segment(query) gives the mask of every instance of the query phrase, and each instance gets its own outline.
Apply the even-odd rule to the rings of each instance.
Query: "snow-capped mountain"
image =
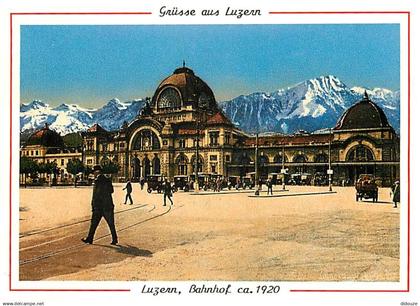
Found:
[[[300,130],[311,132],[333,127],[343,112],[349,107],[362,99],[365,91],[368,93],[369,97],[383,109],[390,123],[399,134],[400,122],[400,92],[381,88],[368,89],[363,87],[357,87],[349,88],[335,76],[329,75],[307,80],[288,88],[277,90],[271,93],[258,92],[247,95],[242,95],[229,101],[219,102],[220,106],[233,123],[247,132],[270,132],[293,133]],[[74,104],[62,104],[54,108],[43,102],[36,100],[28,104],[21,104],[20,111],[20,120],[21,132],[27,133],[41,127],[46,123],[53,129],[63,135],[68,133],[82,131],[97,123],[107,130],[116,130],[120,128],[124,121],[130,122],[134,119],[145,103],[144,99],[122,102],[114,98],[98,109],[87,109]]]
[[[229,101],[221,102],[220,106],[233,123],[239,127],[249,132],[272,132],[291,133],[301,130],[310,132],[334,126],[341,115],[348,107],[361,100],[366,90],[370,98],[380,106],[386,114],[391,125],[399,132],[399,108],[400,102],[399,91],[393,92],[387,89],[378,88],[370,89],[359,87],[349,88],[335,76],[330,75],[308,80],[286,89],[281,89],[271,93],[254,93],[237,97]]]
[[[127,102],[120,102],[118,99],[114,98],[94,113],[92,118],[94,123],[98,123],[107,130],[118,130],[125,121],[129,122],[133,120],[145,103],[143,99],[139,99]]]
[[[50,128],[58,132],[63,135],[74,132],[84,131],[96,123],[98,123],[107,130],[115,130],[120,128],[124,121],[131,121],[136,116],[143,105],[144,101],[141,99],[125,102],[121,102],[115,97],[102,107],[98,109],[89,109],[83,108],[75,104],[62,104],[53,108],[41,101],[37,100],[27,104],[21,104],[20,111],[20,131],[22,132],[35,130],[43,126],[48,123]]]

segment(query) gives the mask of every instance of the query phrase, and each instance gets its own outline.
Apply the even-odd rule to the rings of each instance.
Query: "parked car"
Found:
[[[178,176],[174,176],[174,187],[175,191],[180,190],[182,190],[186,192],[190,190],[191,188],[190,180],[188,176],[186,175],[176,175]]]
[[[313,181],[315,186],[324,186],[328,185],[328,175],[322,172],[317,172],[314,174],[314,178]]]
[[[150,175],[146,177],[147,188],[147,192],[150,193],[153,191],[157,191],[160,194],[163,189],[163,185],[165,180],[164,176],[160,175]]]
[[[208,188],[209,176],[208,174],[200,173],[198,175],[199,188],[202,189],[207,190]],[[190,182],[194,183],[193,184],[192,188],[190,189],[194,188],[195,176],[195,174],[191,174],[190,177]]]

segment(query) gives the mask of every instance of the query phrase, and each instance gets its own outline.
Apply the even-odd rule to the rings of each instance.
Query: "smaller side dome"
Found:
[[[64,142],[62,137],[56,132],[52,130],[50,130],[48,125],[46,122],[44,128],[40,129],[35,132],[28,138],[27,145],[39,145],[47,147],[51,147],[60,148],[64,146]]]
[[[385,114],[381,108],[376,104],[370,100],[366,92],[364,98],[346,110],[338,121],[334,129],[335,130],[357,129],[372,128],[377,128],[390,127],[389,123]]]

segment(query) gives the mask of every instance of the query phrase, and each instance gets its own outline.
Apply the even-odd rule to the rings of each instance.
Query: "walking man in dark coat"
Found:
[[[400,202],[400,184],[398,180],[394,183],[394,185],[392,189],[393,199],[392,199],[394,203],[394,208],[397,208],[397,203]]]
[[[134,204],[133,203],[132,197],[131,196],[132,190],[132,186],[130,181],[128,178],[125,188],[123,188],[124,191],[125,189],[127,193],[126,196],[124,204],[128,204],[127,203],[128,198],[130,201],[130,205]]]
[[[163,206],[166,206],[166,198],[168,198],[171,203],[172,206],[173,204],[173,202],[171,198],[172,196],[172,188],[170,183],[166,178],[164,184],[163,188],[164,198],[164,202]]]
[[[112,240],[111,244],[114,245],[118,244],[118,240],[114,222],[114,206],[112,197],[113,189],[112,183],[110,179],[106,177],[102,174],[102,169],[100,165],[95,165],[93,169],[94,171],[95,178],[93,191],[91,204],[92,206],[92,214],[90,227],[89,232],[86,238],[80,239],[85,243],[92,244],[97,226],[98,226],[103,216],[104,217],[109,227],[112,236]]]

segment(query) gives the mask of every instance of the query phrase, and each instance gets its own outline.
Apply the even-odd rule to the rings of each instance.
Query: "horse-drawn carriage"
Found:
[[[378,187],[373,176],[374,175],[366,174],[361,174],[358,179],[355,186],[356,190],[356,201],[360,201],[364,199],[372,199],[373,203],[378,201]]]

